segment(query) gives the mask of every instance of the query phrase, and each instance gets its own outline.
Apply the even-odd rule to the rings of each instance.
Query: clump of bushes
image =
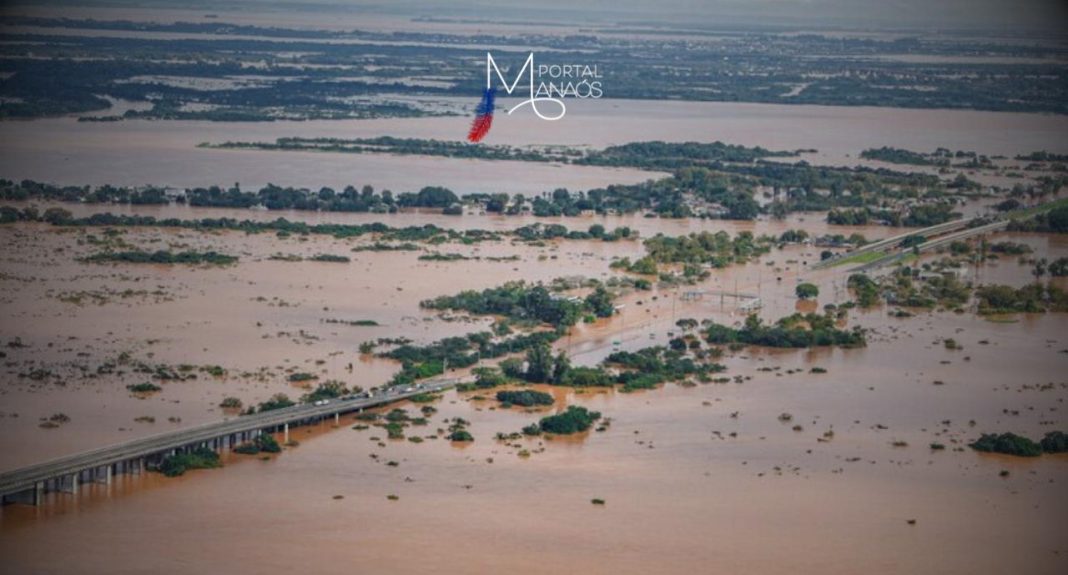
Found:
[[[238,409],[242,408],[243,404],[239,398],[230,396],[223,399],[221,403],[220,402],[220,407],[226,409]]]
[[[148,382],[144,382],[146,383],[132,384],[126,386],[129,391],[136,393],[149,393],[161,391],[162,389],[161,387],[155,384]]]
[[[345,256],[329,254],[318,254],[308,259],[319,262],[342,263],[347,263],[351,261],[349,257]]]
[[[249,455],[254,455],[261,452],[268,453],[277,453],[281,452],[281,447],[274,438],[274,437],[268,434],[262,434],[251,441],[240,444],[233,449],[237,453]]]
[[[474,440],[473,436],[465,429],[459,429],[452,431],[448,436],[449,441],[461,442],[469,442]]]
[[[734,344],[755,345],[779,348],[804,348],[822,346],[863,347],[866,343],[865,333],[859,327],[849,331],[836,328],[837,317],[830,315],[810,314],[794,314],[781,319],[773,325],[764,325],[761,319],[755,314],[747,317],[743,327],[739,329],[714,323],[708,327],[705,335],[708,342],[712,344]]]
[[[329,380],[318,385],[315,389],[301,397],[302,403],[313,403],[320,400],[334,399],[349,394],[350,390],[342,382],[335,380]],[[293,374],[290,376],[291,382],[293,376],[300,375],[308,375],[306,374]]]
[[[202,252],[188,251],[174,253],[164,250],[151,252],[136,250],[117,252],[103,252],[86,257],[85,261],[94,263],[109,262],[116,262],[140,264],[183,264],[198,265],[203,264],[224,265],[232,264],[238,261],[237,257],[218,253],[213,251]]]
[[[599,412],[589,411],[585,407],[575,406],[569,406],[565,412],[543,418],[539,421],[538,426],[542,432],[565,435],[585,431],[602,416]]]
[[[1052,284],[1046,285],[1036,283],[1017,288],[1005,285],[986,285],[978,287],[975,293],[980,314],[1014,313],[1018,312],[1029,313],[1055,312],[1068,310],[1068,292]]]
[[[976,451],[998,453],[1027,457],[1035,457],[1042,454],[1043,448],[1037,443],[1025,437],[1010,433],[998,434],[982,434],[980,438],[969,445]]]
[[[187,453],[178,454],[166,457],[159,465],[158,471],[169,477],[174,477],[182,475],[189,469],[198,469],[217,468],[222,466],[221,462],[217,453],[207,448],[201,447]]]
[[[496,399],[504,404],[518,405],[525,407],[531,407],[541,405],[548,406],[554,403],[552,395],[542,392],[530,390],[524,390],[520,391],[501,391],[496,394]]]
[[[60,413],[56,413],[46,419],[42,418],[42,422],[38,425],[43,428],[55,428],[70,421],[70,417],[61,412]]]
[[[464,418],[454,418],[449,428],[449,435],[447,436],[449,440],[457,442],[469,442],[474,440],[473,436],[467,431],[466,427],[468,423]]]
[[[296,372],[298,373],[293,373],[288,376],[287,380],[292,383],[298,383],[310,381],[318,379],[316,375],[304,372]]]
[[[390,421],[382,426],[386,431],[389,439],[404,439],[404,427],[403,423],[396,421]]]
[[[280,393],[273,396],[268,400],[259,404],[258,409],[259,412],[265,412],[290,407],[296,405],[285,393]],[[249,411],[250,413],[254,413],[255,409],[250,406]]]
[[[1040,443],[1042,450],[1047,453],[1061,453],[1068,452],[1068,434],[1060,431],[1055,431],[1047,433]]]
[[[877,283],[865,274],[851,274],[847,281],[847,285],[856,295],[858,305],[862,308],[868,308],[873,306],[878,303],[879,295],[879,287]]]

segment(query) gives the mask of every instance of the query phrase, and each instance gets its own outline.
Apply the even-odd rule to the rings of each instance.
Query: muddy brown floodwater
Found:
[[[355,429],[355,419],[292,430],[300,444],[268,458],[227,454],[221,470],[192,471],[178,479],[150,473],[87,486],[76,495],[52,492],[43,506],[10,505],[0,509],[0,572],[9,573],[550,573],[945,573],[1067,573],[1068,457],[1013,458],[980,454],[965,446],[981,433],[1010,431],[1036,438],[1051,430],[1068,431],[1068,321],[1064,313],[983,318],[969,306],[961,313],[919,310],[904,319],[881,307],[849,311],[847,323],[870,330],[865,349],[743,350],[725,354],[726,382],[627,393],[552,389],[556,404],[543,410],[505,409],[476,393],[445,392],[427,426],[406,428],[409,439],[387,440],[381,428]],[[121,441],[237,416],[218,407],[226,396],[254,405],[277,393],[304,394],[287,376],[301,372],[365,387],[384,384],[400,366],[357,352],[360,342],[404,336],[420,344],[488,328],[490,320],[447,316],[420,309],[420,300],[520,279],[534,282],[569,276],[612,278],[611,259],[643,255],[640,241],[444,244],[409,252],[351,251],[375,240],[127,227],[110,239],[103,228],[68,229],[20,222],[0,228],[0,472]],[[78,122],[71,117],[28,122],[0,122],[0,177],[67,184],[296,186],[311,188],[369,184],[401,192],[442,184],[457,191],[537,194],[560,186],[576,190],[659,177],[639,170],[422,157],[220,150],[195,147],[201,142],[266,141],[289,136],[354,138],[384,135],[455,140],[466,134],[467,117],[254,123],[168,121]],[[715,141],[774,149],[818,149],[803,158],[815,164],[897,167],[856,158],[865,147],[894,146],[927,153],[939,146],[1008,156],[1040,150],[1068,154],[1064,116],[940,110],[605,100],[570,103],[564,123],[501,115],[488,142],[599,147],[641,140]],[[841,268],[812,271],[821,249],[788,245],[747,264],[714,271],[698,285],[621,294],[621,314],[575,328],[555,345],[582,365],[594,365],[613,351],[667,344],[682,317],[740,325],[737,293],[760,296],[764,321],[851,300]],[[898,229],[827,225],[822,214],[792,215],[784,221],[734,222],[626,216],[543,218],[413,212],[385,215],[156,207],[61,205],[78,216],[108,212],[188,219],[215,217],[331,223],[507,230],[532,223],[560,223],[571,229],[629,226],[644,238],[708,230],[778,235],[789,229],[884,238]],[[240,257],[236,266],[208,267],[83,263],[103,247],[216,251]],[[496,440],[569,405],[584,405],[612,420],[606,429],[571,438]],[[1030,263],[1004,257],[965,272],[965,280],[1021,286],[1032,280]],[[393,17],[369,23],[348,14],[330,27],[481,31],[481,23],[418,22]],[[1040,234],[998,234],[1050,259],[1068,256],[1068,239]],[[296,22],[267,11],[226,14],[228,21],[324,28],[320,15]],[[184,374],[144,397],[126,390],[153,377],[137,367]],[[200,12],[122,10],[123,19],[198,20]],[[440,430],[455,416],[470,420],[471,444],[449,443]],[[968,175],[979,182],[1009,186],[1018,181],[1007,158],[996,171]],[[817,302],[798,302],[793,291],[800,280],[820,286]],[[272,259],[320,254],[350,256],[348,264]],[[482,258],[448,262],[419,261],[430,251]],[[40,425],[57,412],[70,420],[50,429]],[[984,211],[988,198],[961,207],[969,215]],[[376,327],[327,322],[373,320]]]
[[[28,178],[60,184],[158,185],[184,187],[240,184],[253,190],[269,183],[313,189],[368,184],[397,192],[415,191],[427,185],[444,185],[460,194],[505,192],[532,195],[563,187],[576,191],[613,184],[636,183],[663,175],[634,169],[377,154],[200,149],[197,144],[233,141],[272,141],[281,137],[360,138],[382,136],[459,140],[467,132],[468,116],[401,119],[287,122],[236,122],[166,121],[79,122],[74,118],[0,123],[0,176],[11,179]],[[646,140],[722,142],[780,150],[818,149],[802,157],[811,163],[854,166],[861,163],[903,171],[904,166],[859,160],[858,153],[869,147],[891,146],[931,153],[938,147],[1007,156],[1041,150],[1068,154],[1068,121],[1062,116],[1017,113],[672,101],[606,100],[569,102],[565,120],[547,123],[528,113],[501,117],[487,143],[602,147]],[[461,108],[474,104],[461,99],[447,99],[451,106]],[[1003,179],[989,182],[1010,187],[1019,180]]]
[[[630,393],[554,390],[555,406],[534,413],[454,391],[445,393],[428,425],[405,430],[425,441],[385,440],[381,429],[354,430],[355,419],[294,430],[299,445],[266,460],[230,454],[222,470],[193,471],[180,478],[121,476],[111,485],[91,485],[76,496],[55,493],[43,507],[7,506],[0,511],[0,558],[11,573],[280,572],[764,573],[1063,573],[1068,567],[1068,549],[1063,536],[1068,457],[1021,459],[978,454],[964,446],[981,432],[1011,431],[1034,437],[1065,426],[1067,323],[1062,314],[1026,315],[990,322],[971,313],[923,312],[902,320],[879,308],[849,313],[849,322],[871,329],[869,347],[854,350],[738,351],[724,357],[730,382]],[[460,262],[422,262],[418,252],[351,252],[352,247],[371,241],[130,228],[118,237],[127,244],[152,249],[214,249],[241,257],[234,267],[197,267],[81,264],[104,238],[103,230],[19,224],[1,227],[0,339],[6,347],[0,405],[0,470],[106,444],[227,417],[216,405],[227,395],[252,404],[280,391],[300,395],[286,374],[302,371],[365,386],[381,384],[398,368],[393,362],[361,356],[355,348],[368,338],[406,336],[420,343],[485,328],[487,322],[446,321],[417,307],[421,299],[518,280],[546,281],[563,276],[611,277],[610,259],[641,254],[641,243],[569,241],[538,247],[507,242],[433,246],[432,251],[484,257]],[[735,324],[743,319],[734,299],[714,292],[756,293],[765,301],[760,315],[769,322],[799,308],[792,289],[801,278],[821,286],[818,305],[849,300],[842,270],[809,271],[819,249],[792,245],[749,264],[716,271],[702,285],[624,294],[621,315],[577,328],[557,344],[581,364],[594,364],[613,350],[664,344],[683,316]],[[607,430],[575,438],[494,440],[574,403],[612,418]],[[781,222],[738,223],[607,218],[597,222],[676,234],[700,229],[776,233],[793,226],[823,233],[827,225],[812,217]],[[509,229],[529,220],[423,214],[380,216],[292,213],[285,216],[313,221],[416,223]],[[163,391],[140,400],[125,387],[148,379],[127,366],[139,361],[152,365],[222,366],[227,374],[163,383]],[[969,273],[981,281],[1023,284],[1030,266],[1004,257]],[[1033,234],[1002,234],[1051,259],[1068,255],[1064,238]],[[133,209],[137,213],[177,217],[247,216],[250,212],[172,208]],[[448,443],[439,432],[453,416],[470,420],[471,444]],[[275,254],[311,256],[319,253],[349,255],[350,264],[269,260]],[[54,429],[39,428],[38,421],[60,411],[72,419]],[[324,319],[375,320],[377,328],[327,324]],[[870,227],[847,230],[882,238],[891,230]],[[514,255],[520,261],[491,261],[486,257]],[[705,291],[702,297],[685,300],[685,291]],[[946,350],[948,336],[964,349]],[[563,220],[575,229],[586,220]]]

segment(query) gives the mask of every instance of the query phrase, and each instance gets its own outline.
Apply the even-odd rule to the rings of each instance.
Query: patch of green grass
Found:
[[[1037,214],[1053,210],[1062,207],[1068,206],[1068,198],[1062,198],[1057,200],[1029,208],[1015,211],[1009,213],[1008,216],[1011,219],[1018,219],[1031,217]]]
[[[837,260],[829,265],[831,267],[848,264],[861,264],[870,263],[879,259],[885,256],[887,253],[879,250],[874,250],[872,251],[859,253],[848,257]]]

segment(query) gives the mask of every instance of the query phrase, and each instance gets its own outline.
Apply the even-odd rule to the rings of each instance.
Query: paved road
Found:
[[[922,253],[947,245],[955,241],[966,239],[973,236],[1002,230],[1008,226],[1010,220],[1000,220],[992,223],[951,233],[919,245],[916,249]],[[858,267],[854,270],[863,272],[897,262],[912,253],[912,249],[903,249],[897,252]]]
[[[909,237],[917,235],[927,237],[953,231],[964,228],[972,222],[974,218],[963,219],[951,221],[921,229],[911,229],[910,231],[867,244],[863,246],[835,257],[814,264],[811,269],[816,270],[831,267],[839,264],[844,260],[866,253],[895,248],[900,242]]]
[[[421,386],[377,394],[372,397],[357,395],[334,399],[323,405],[304,404],[257,414],[238,417],[225,421],[202,425],[125,442],[72,455],[0,474],[0,495],[8,495],[33,488],[37,482],[65,476],[85,470],[156,454],[234,434],[264,429],[321,417],[326,417],[390,403],[422,393],[441,391],[455,385],[456,380],[425,381]]]

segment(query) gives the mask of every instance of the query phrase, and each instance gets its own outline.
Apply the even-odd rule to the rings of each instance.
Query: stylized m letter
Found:
[[[486,91],[493,90],[493,73],[495,72],[497,77],[507,94],[511,95],[526,71],[529,81],[529,98],[508,110],[509,115],[522,106],[529,104],[536,115],[543,120],[555,121],[561,119],[566,114],[566,107],[563,100],[550,97],[535,97],[534,80],[534,53],[531,52],[516,76],[514,81],[509,85],[494,60],[491,53],[487,52],[486,73]],[[546,102],[557,105],[560,113],[554,116],[545,115],[538,107],[538,102]]]
[[[509,85],[497,65],[491,53],[487,52],[486,69],[486,90],[491,89],[493,85],[492,80],[492,73],[495,72],[500,82],[504,87],[506,91],[510,96],[522,77],[524,71],[528,71],[529,87],[531,94],[533,93],[534,75],[534,63],[533,65],[534,54],[530,53],[523,66],[516,76],[514,81]]]

